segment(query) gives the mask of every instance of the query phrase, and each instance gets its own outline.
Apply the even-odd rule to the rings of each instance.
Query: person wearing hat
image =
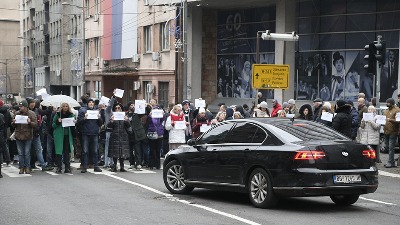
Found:
[[[321,98],[317,98],[313,100],[313,105],[314,109],[313,116],[312,120],[315,121],[317,120],[318,116],[320,113],[321,107],[322,109],[323,102]]]
[[[351,134],[352,118],[350,114],[351,106],[347,104],[344,100],[341,99],[336,101],[335,110],[336,116],[333,117],[332,122],[332,128],[345,135],[350,138],[351,138]]]
[[[259,104],[259,107],[255,109],[254,108],[254,112],[253,117],[270,117],[270,112],[269,114],[268,106],[267,102],[263,101]]]
[[[30,153],[33,137],[33,129],[36,128],[38,122],[35,113],[28,108],[28,103],[26,100],[22,100],[19,104],[19,111],[15,112],[15,117],[19,116],[23,116],[21,121],[19,118],[18,122],[15,118],[12,121],[12,126],[15,127],[15,135],[19,156],[19,174],[30,174]]]
[[[78,120],[77,124],[81,127],[82,143],[82,168],[81,173],[86,173],[88,168],[89,160],[89,150],[92,157],[91,161],[94,166],[94,172],[102,172],[98,165],[98,145],[99,139],[98,137],[100,129],[103,123],[99,112],[97,118],[98,119],[88,119],[88,110],[96,110],[94,106],[94,99],[89,99],[86,107],[82,107],[79,111]]]
[[[397,137],[399,130],[399,122],[396,121],[396,113],[400,113],[400,109],[397,107],[393,98],[388,98],[386,101],[386,106],[388,107],[384,112],[385,117],[386,115],[386,123],[384,127],[384,131],[385,145],[388,149],[389,154],[389,158],[387,164],[385,164],[385,168],[387,168],[396,167],[395,162],[394,156],[395,154],[395,145]]]
[[[295,103],[295,100],[293,99],[289,99],[287,103],[288,103],[289,107],[289,109],[287,113],[290,114],[294,114],[296,118],[297,117],[300,115]]]
[[[196,117],[193,121],[192,126],[192,130],[193,134],[192,138],[196,138],[200,136],[201,135],[201,131],[200,129],[203,124],[210,125],[210,121],[208,119],[206,115],[206,110],[202,107],[200,107],[198,111],[198,113]]]

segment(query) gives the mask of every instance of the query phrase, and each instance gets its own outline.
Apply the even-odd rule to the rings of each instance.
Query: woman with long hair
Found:
[[[70,154],[73,149],[73,134],[75,130],[75,127],[68,126],[64,127],[62,125],[62,120],[68,118],[74,118],[74,123],[76,123],[76,119],[75,115],[72,111],[68,103],[62,103],[60,108],[54,116],[52,124],[53,129],[54,143],[56,156],[57,168],[56,173],[61,173],[62,169],[62,159],[64,159],[65,168],[64,173],[71,173],[70,162]]]
[[[124,120],[114,120],[116,119],[114,114],[118,112],[123,112],[123,107],[121,103],[117,103],[113,105],[112,111],[113,113],[107,126],[111,130],[111,134],[109,144],[108,155],[113,158],[114,164],[111,170],[113,172],[117,172],[117,164],[118,158],[120,163],[120,172],[127,172],[124,168],[124,160],[129,157],[129,135],[132,131],[131,125],[129,121],[128,116],[125,115]]]

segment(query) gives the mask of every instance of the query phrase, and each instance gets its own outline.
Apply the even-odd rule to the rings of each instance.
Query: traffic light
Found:
[[[365,45],[365,49],[367,52],[367,53],[364,58],[367,62],[368,64],[364,66],[364,70],[365,68],[369,74],[370,73],[375,74],[376,72],[376,45],[373,43],[372,43],[368,45]]]
[[[380,65],[384,65],[386,60],[385,61],[386,54],[385,56],[386,49],[386,45],[384,41],[380,41],[380,43],[379,43],[376,41],[374,41],[375,49],[376,49],[375,58],[377,60],[382,64]]]

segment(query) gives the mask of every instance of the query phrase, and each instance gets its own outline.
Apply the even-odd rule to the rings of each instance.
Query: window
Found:
[[[144,27],[144,42],[145,42],[144,44],[145,52],[152,52],[152,26],[148,26]]]
[[[170,39],[169,26],[169,22],[165,22],[160,24],[160,45],[163,51],[164,50],[169,50],[170,48]]]
[[[266,136],[265,132],[258,127],[253,124],[241,122],[242,123],[237,123],[236,127],[227,135],[226,139],[226,143],[261,143],[265,140]]]
[[[94,84],[95,85],[94,90],[94,94],[96,98],[100,99],[102,97],[101,86],[102,82],[100,81],[95,81]]]
[[[91,9],[90,4],[90,0],[85,0],[85,7],[84,5],[85,9],[85,15],[86,13],[85,17],[88,18],[90,17],[90,7]]]
[[[95,14],[98,14],[96,15],[100,14],[100,5],[99,0],[95,0],[94,4],[95,4],[94,8],[95,6]]]
[[[99,38],[97,37],[95,38],[94,39],[94,57],[98,57],[100,56],[99,51]]]
[[[234,124],[235,123],[226,123],[218,126],[213,128],[203,136],[202,137],[200,141],[199,139],[199,144],[220,144],[224,143],[225,139],[225,137],[230,130]]]
[[[90,46],[90,41],[91,40],[87,39],[85,41],[85,56],[88,58],[90,58],[90,54],[89,56],[90,50],[89,52]],[[86,59],[85,60],[86,62]]]

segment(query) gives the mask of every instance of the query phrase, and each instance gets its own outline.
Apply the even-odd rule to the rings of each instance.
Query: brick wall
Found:
[[[210,10],[203,10],[203,18],[202,47],[202,82],[201,86],[202,94],[202,98],[206,100],[207,103],[212,103],[215,99],[217,95],[216,91],[217,75],[217,68],[216,61],[217,63],[216,48],[217,22],[216,11]]]

